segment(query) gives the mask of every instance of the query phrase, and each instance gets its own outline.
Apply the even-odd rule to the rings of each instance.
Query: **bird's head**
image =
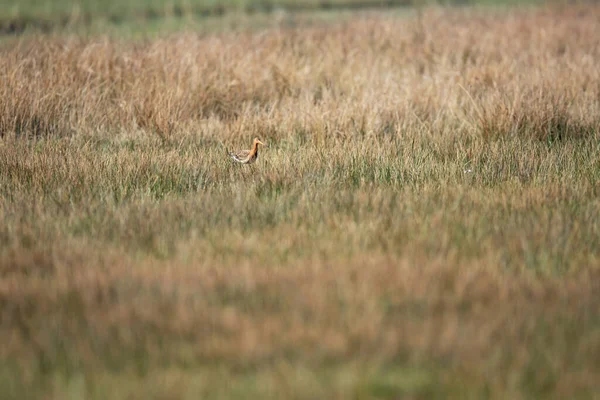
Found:
[[[257,137],[255,138],[254,139],[254,145],[261,144],[259,145],[267,146]]]

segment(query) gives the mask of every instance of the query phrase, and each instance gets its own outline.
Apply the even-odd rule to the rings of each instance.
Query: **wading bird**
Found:
[[[242,150],[236,153],[229,152],[229,156],[235,161],[244,164],[252,164],[257,160],[258,156],[258,146],[259,144],[264,146],[265,144],[257,138],[254,138],[253,145],[250,150]]]

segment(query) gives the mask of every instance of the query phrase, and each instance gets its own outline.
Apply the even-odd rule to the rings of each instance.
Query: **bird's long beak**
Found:
[[[256,142],[266,147],[268,147],[266,144],[259,140]]]

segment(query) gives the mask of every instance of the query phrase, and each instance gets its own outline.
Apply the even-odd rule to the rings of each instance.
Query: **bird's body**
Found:
[[[265,144],[256,137],[253,142],[253,147],[249,150],[242,150],[236,153],[229,152],[229,155],[233,160],[239,163],[246,164],[252,164],[257,160],[258,156],[258,144],[263,145]]]

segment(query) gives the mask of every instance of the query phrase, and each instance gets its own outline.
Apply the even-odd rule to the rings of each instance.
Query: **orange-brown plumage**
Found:
[[[258,145],[265,145],[262,141],[257,138],[254,138],[253,145],[250,150],[242,150],[236,153],[229,153],[229,156],[235,161],[244,164],[252,164],[257,160],[258,156]]]

